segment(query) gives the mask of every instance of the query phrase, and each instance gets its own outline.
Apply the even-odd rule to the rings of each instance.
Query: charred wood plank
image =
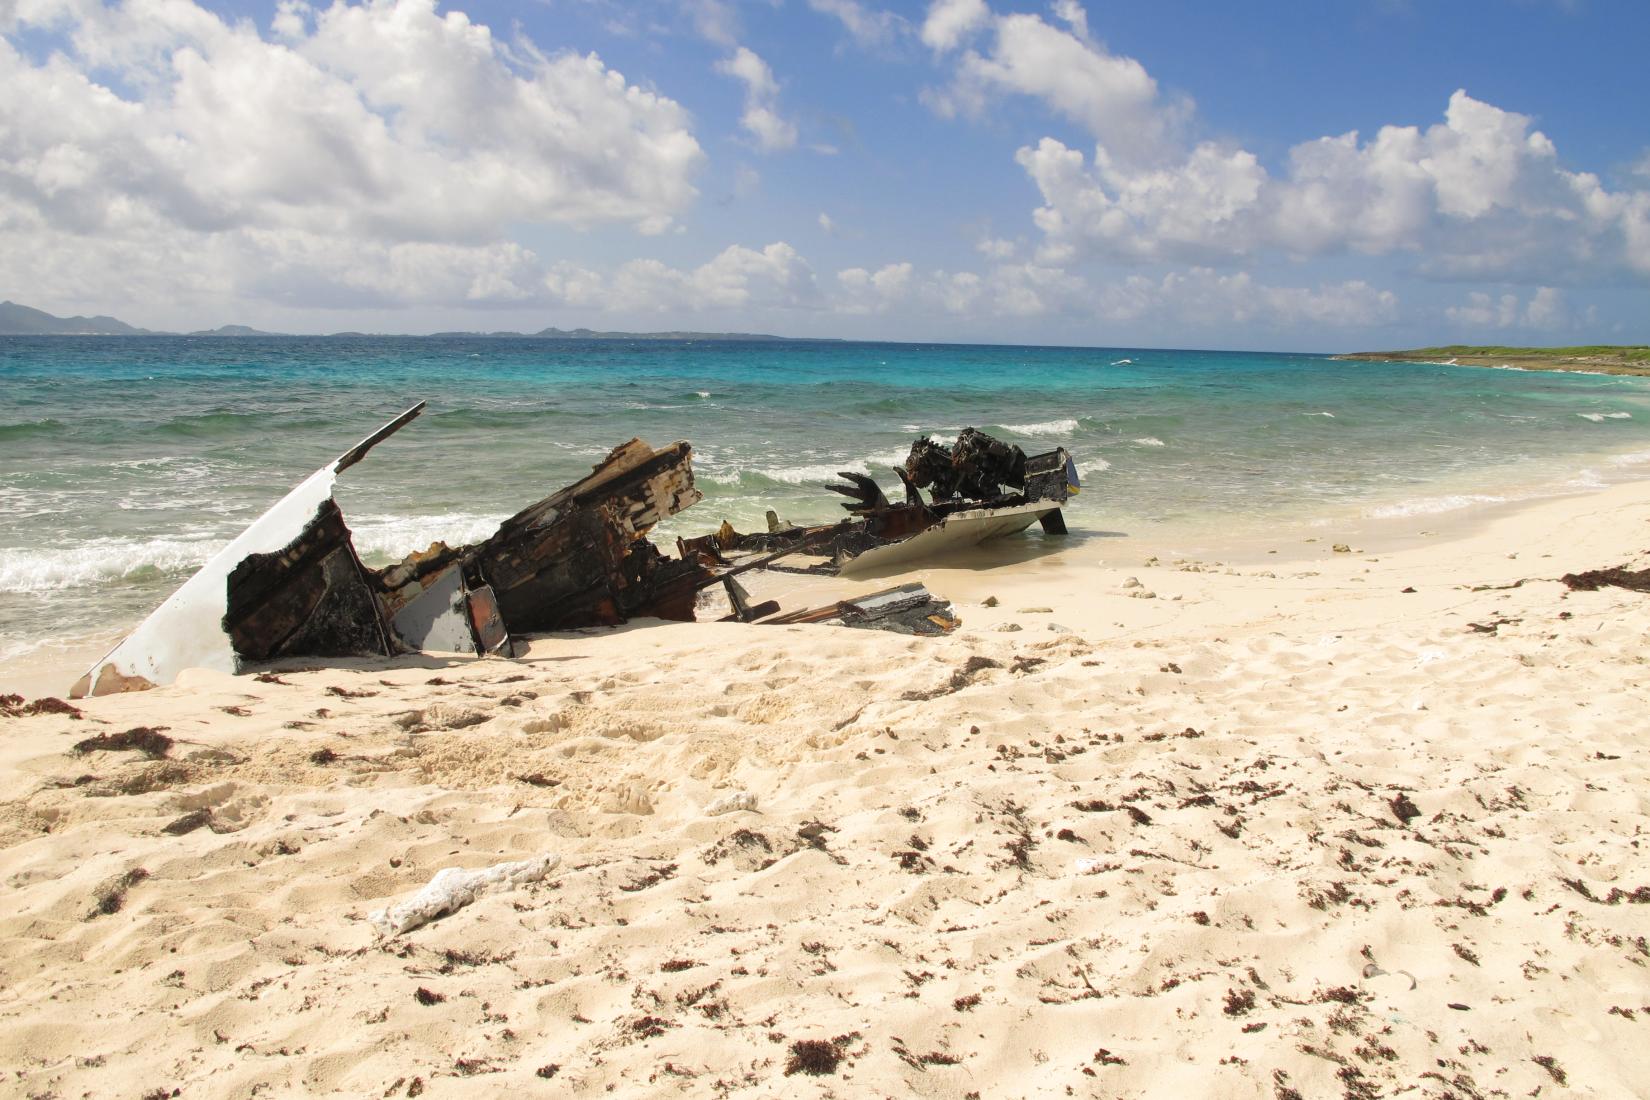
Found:
[[[350,533],[335,502],[330,497],[317,506],[316,515],[290,543],[278,552],[250,554],[231,571],[227,580],[226,609],[222,623],[238,659],[261,661],[284,656],[388,656],[391,651],[377,602],[352,545]]]

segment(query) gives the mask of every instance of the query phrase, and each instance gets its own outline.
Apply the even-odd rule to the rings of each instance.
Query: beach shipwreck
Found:
[[[73,686],[72,697],[141,690],[172,682],[187,667],[234,672],[283,659],[389,657],[413,653],[514,656],[513,636],[621,624],[639,617],[693,622],[702,608],[701,592],[721,586],[728,620],[769,623],[828,622],[922,634],[946,633],[959,624],[948,603],[914,583],[785,613],[776,602],[754,603],[737,578],[758,569],[859,577],[1041,523],[1046,532],[1065,533],[1060,507],[1078,487],[1074,463],[1062,448],[1036,457],[970,428],[950,447],[923,436],[895,472],[905,487],[903,500],[891,503],[871,477],[847,471],[829,488],[848,497],[846,518],[835,524],[789,527],[770,511],[767,532],[741,535],[725,522],[713,535],[677,540],[677,557],[664,553],[647,538],[653,526],[704,499],[694,484],[691,445],[682,440],[657,450],[635,438],[613,449],[588,476],[521,510],[482,542],[454,548],[440,542],[379,569],[363,563],[332,490],[338,476],[423,412],[421,401],[312,474],[223,548]]]

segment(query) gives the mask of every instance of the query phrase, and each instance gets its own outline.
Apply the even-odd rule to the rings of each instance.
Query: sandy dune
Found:
[[[83,715],[0,718],[0,1061],[4,1093],[21,1096],[467,1095],[1410,1096],[1650,1095],[1650,668],[1650,595],[1615,588],[1568,593],[1559,574],[1607,566],[1650,567],[1650,485],[1545,503],[1451,542],[1379,556],[1300,545],[1259,565],[1102,563],[1095,543],[1010,571],[928,570],[922,578],[957,601],[965,628],[939,641],[832,628],[655,625],[538,639],[523,660],[318,669],[259,679],[193,672],[167,690],[90,701]],[[544,881],[491,893],[446,918],[385,941],[365,919],[447,869],[548,855],[562,860]],[[162,755],[72,746],[144,726],[172,740]],[[706,807],[743,791],[756,807],[709,816]]]

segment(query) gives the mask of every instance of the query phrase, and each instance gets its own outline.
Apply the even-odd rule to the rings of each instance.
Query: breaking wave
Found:
[[[45,549],[0,548],[0,592],[45,592],[155,579],[192,570],[200,566],[227,543],[217,539],[163,539],[98,538],[70,546]]]
[[[1164,447],[1165,443],[1161,439],[1150,436],[1133,439],[1133,441],[1136,445],[1151,447]]]
[[[423,516],[394,515],[352,515],[346,512],[346,520],[351,528],[353,541],[359,555],[370,564],[379,564],[400,559],[412,552],[425,550],[431,543],[439,541],[455,547],[482,541],[491,536],[507,516],[500,514],[453,513]]]
[[[1595,423],[1600,423],[1606,420],[1623,420],[1632,419],[1632,414],[1624,411],[1603,413],[1577,413],[1580,417]]]
[[[1065,418],[1051,421],[1016,425],[1012,424],[999,425],[1006,431],[1021,435],[1041,436],[1060,435],[1070,435],[1077,431],[1080,422],[1074,418]]]

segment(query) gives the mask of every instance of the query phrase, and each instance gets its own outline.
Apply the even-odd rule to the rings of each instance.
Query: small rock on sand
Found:
[[[999,632],[1017,632],[1023,629],[1020,624],[1013,622],[1005,622],[994,628]]]
[[[1123,589],[1137,589],[1141,587],[1141,583],[1137,577],[1131,576],[1122,582],[1120,586]]]
[[[988,596],[981,601],[982,606],[987,607],[994,607],[998,606],[999,600],[994,596]]]
[[[1026,607],[1018,609],[1018,613],[1025,614],[1035,614],[1052,613],[1052,607],[1036,606]]]

